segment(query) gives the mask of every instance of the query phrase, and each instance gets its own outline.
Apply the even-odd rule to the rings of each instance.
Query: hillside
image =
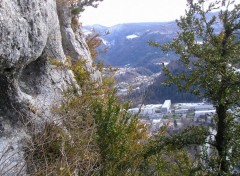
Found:
[[[157,42],[161,44],[171,41],[177,35],[178,29],[177,25],[175,21],[168,22],[132,23],[120,24],[110,27],[100,25],[86,26],[84,28],[84,33],[89,34],[93,29],[102,36],[102,39],[104,46],[101,47],[107,47],[108,49],[106,53],[100,54],[99,58],[103,60],[104,62],[113,66],[120,67],[127,65],[131,67],[144,67],[155,73],[160,71],[159,63],[164,62],[169,62],[178,58],[175,53],[164,53],[158,48],[153,47],[149,46],[148,42],[151,41]],[[213,27],[215,32],[219,33],[222,27],[220,23],[216,23]],[[214,12],[207,15],[209,19],[218,12]],[[108,35],[105,35],[107,31]]]
[[[169,63],[169,65],[174,71],[183,69],[174,62],[179,58],[174,52],[165,53],[158,48],[149,45],[148,42],[151,41],[157,42],[161,44],[172,41],[173,38],[177,36],[178,28],[175,21],[170,22],[140,23],[121,24],[110,27],[106,27],[101,25],[85,26],[84,29],[85,34],[89,34],[93,29],[98,33],[102,35],[103,47],[107,47],[108,51],[99,56],[103,61],[105,63],[120,68],[124,68],[121,75],[121,79],[119,79],[119,75],[116,76],[118,83],[117,87],[120,88],[120,92],[126,92],[126,85],[132,85],[134,91],[130,98],[134,98],[134,101],[139,102],[138,98],[142,96],[147,89],[146,100],[145,98],[146,103],[156,103],[161,102],[166,99],[171,99],[176,102],[177,101],[183,102],[190,101],[200,101],[196,97],[188,93],[178,92],[175,86],[167,87],[163,86],[162,83],[164,76],[160,74],[161,70],[161,62]],[[222,26],[218,21],[213,27],[215,33],[220,33]],[[135,70],[130,68],[135,68],[146,69],[148,73],[142,72],[136,76]],[[207,14],[207,18],[209,19],[218,12],[216,12]],[[142,87],[141,86],[139,91],[139,83],[144,83]],[[139,77],[140,81],[136,82]],[[106,35],[105,36],[106,32],[110,34]],[[148,84],[148,88],[145,88]]]
[[[163,101],[166,99],[170,99],[175,102],[199,101],[199,99],[189,93],[179,92],[175,86],[167,87],[162,84],[164,77],[161,73],[161,62],[169,63],[172,71],[182,70],[181,69],[176,62],[177,56],[175,53],[166,54],[158,48],[147,45],[149,41],[155,41],[162,44],[171,41],[177,34],[177,27],[176,22],[172,21],[173,22],[157,23],[142,23],[120,24],[109,28],[101,25],[87,26],[84,28],[86,35],[93,29],[102,35],[103,44],[108,47],[108,51],[100,56],[104,62],[120,68],[115,77],[117,82],[117,88],[121,96],[123,95],[125,100],[127,99],[132,101],[133,105],[136,105],[144,100],[144,103],[158,103]],[[127,93],[130,85],[132,88],[132,92],[129,96]],[[108,35],[104,35],[106,31],[110,31]]]
[[[171,101],[175,103],[180,102],[196,102],[201,101],[201,99],[190,93],[185,91],[182,91],[178,90],[177,86],[173,85],[169,86],[167,86],[163,84],[164,80],[166,80],[166,76],[163,74],[161,74],[155,78],[153,82],[148,88],[146,95],[145,103],[158,103],[163,102],[163,101],[168,99],[173,100]],[[171,61],[167,66],[170,71],[175,74],[179,73],[182,70],[187,70],[186,68],[181,65],[178,61]]]
[[[109,50],[105,53],[100,55],[100,58],[106,63],[115,66],[119,67],[127,65],[133,67],[138,67],[142,66],[149,69],[154,72],[158,70],[159,72],[159,68],[158,64],[163,61],[167,61],[176,59],[176,55],[174,53],[166,54],[157,48],[148,45],[148,41],[155,41],[160,43],[164,43],[172,40],[177,33],[177,27],[175,22],[166,22],[164,23],[139,23],[121,24],[114,26],[108,28],[100,25],[88,26],[84,27],[87,33],[93,29],[95,29],[98,33],[102,34],[103,43]],[[108,35],[104,35],[107,30],[109,33]]]

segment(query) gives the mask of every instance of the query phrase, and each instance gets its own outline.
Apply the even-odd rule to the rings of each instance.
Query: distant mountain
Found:
[[[108,47],[108,52],[99,56],[102,58],[105,63],[121,67],[127,65],[134,67],[143,67],[147,68],[153,72],[158,72],[160,67],[159,64],[161,62],[168,62],[172,60],[176,60],[177,56],[175,53],[164,53],[158,48],[153,47],[148,45],[148,41],[153,41],[158,42],[162,44],[171,41],[177,34],[178,29],[177,25],[175,21],[169,22],[163,22],[141,23],[135,23],[121,24],[110,27],[106,27],[101,25],[85,26],[84,28],[86,33],[90,33],[93,28],[97,32],[103,35],[102,38],[104,45]],[[214,26],[215,33],[219,33],[221,29],[220,23],[217,22]],[[215,12],[207,14],[207,19],[209,20],[215,15],[220,12]],[[106,35],[105,34],[107,30],[110,34]]]
[[[167,54],[163,53],[160,49],[148,45],[148,41],[155,41],[161,43],[170,42],[177,33],[177,26],[175,22],[166,22],[162,23],[139,23],[121,24],[110,27],[105,27],[100,25],[88,26],[84,27],[86,34],[93,29],[104,36],[102,38],[104,44],[108,47],[108,52],[100,56],[105,62],[114,66],[123,66],[128,64],[133,67],[143,66],[143,67],[147,68],[149,67],[152,72],[158,68],[159,68],[159,63],[165,61],[174,60],[177,56],[173,53]],[[104,35],[106,31],[110,31],[108,35]]]
[[[160,74],[162,62],[167,63],[171,71],[176,72],[180,71],[185,68],[180,67],[177,61],[178,57],[175,53],[171,52],[167,54],[159,49],[148,45],[148,41],[154,41],[161,44],[172,41],[173,38],[177,36],[178,28],[176,22],[172,20],[172,22],[141,23],[120,24],[110,27],[100,26],[102,25],[84,26],[85,34],[90,33],[92,29],[103,35],[102,38],[104,45],[108,47],[108,51],[100,56],[105,63],[115,66],[129,68],[125,70],[125,74],[122,73],[124,69],[120,70],[122,72],[115,78],[119,84],[118,87],[122,89],[126,88],[126,84],[129,83],[133,85],[134,92],[123,98],[134,100],[135,104],[141,103],[143,95],[146,103],[157,103],[162,102],[166,99],[170,99],[174,102],[182,102],[201,101],[198,97],[186,92],[179,92],[176,86],[165,87],[162,83],[165,78],[164,74]],[[216,34],[220,33],[222,28],[218,18],[213,27]],[[215,15],[220,12],[218,12],[207,14],[207,21],[211,19]],[[108,31],[110,35],[104,35]],[[130,68],[134,66],[134,70]]]

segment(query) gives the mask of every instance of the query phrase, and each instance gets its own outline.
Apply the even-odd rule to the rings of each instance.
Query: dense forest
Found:
[[[202,101],[201,98],[193,94],[188,92],[185,90],[181,90],[175,85],[167,85],[163,83],[168,79],[165,74],[162,74],[156,78],[153,84],[149,86],[145,93],[145,96],[146,98],[144,102],[147,103],[160,103],[164,102],[164,100],[170,99],[173,103],[182,102],[198,102]],[[175,75],[179,73],[184,70],[187,72],[187,68],[180,64],[179,61],[171,61],[167,66],[168,69]]]

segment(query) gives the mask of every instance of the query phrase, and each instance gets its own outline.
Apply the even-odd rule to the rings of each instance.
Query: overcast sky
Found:
[[[83,25],[102,24],[100,25],[111,26],[117,24],[123,23],[136,22],[156,22],[169,21],[174,20],[184,14],[186,4],[186,0],[105,0],[100,3],[97,9],[89,7],[82,13],[81,18]]]

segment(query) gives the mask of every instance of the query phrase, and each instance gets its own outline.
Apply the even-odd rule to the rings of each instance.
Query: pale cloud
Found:
[[[99,7],[96,9],[90,7],[86,9],[83,13],[81,17],[81,21],[83,22],[83,25],[95,24],[99,24],[109,26],[122,23],[137,22],[152,22],[169,21],[174,20],[184,14],[185,7],[186,3],[186,0],[105,0],[100,3]]]
[[[187,0],[105,0],[101,3],[97,9],[89,7],[82,13],[81,18],[83,25],[99,24],[107,26],[111,26],[117,24],[123,23],[140,22],[156,22],[171,21],[177,19],[185,13],[186,5]],[[208,3],[214,0],[206,0],[207,4]],[[236,0],[235,3],[238,4],[240,0]]]

